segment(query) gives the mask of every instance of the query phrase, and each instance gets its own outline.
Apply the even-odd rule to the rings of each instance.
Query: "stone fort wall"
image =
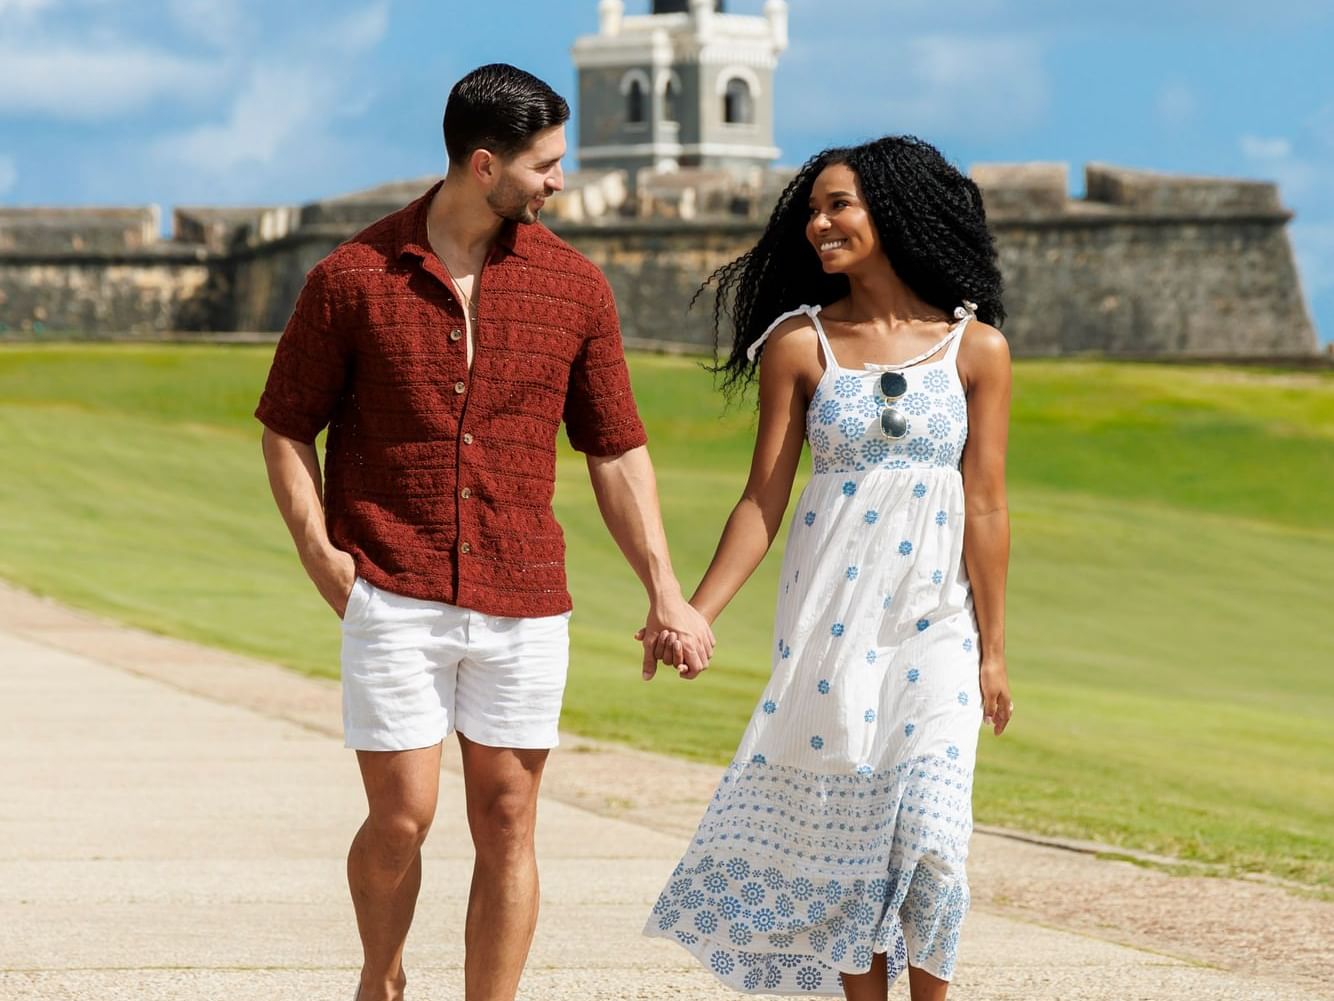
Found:
[[[1264,357],[1314,355],[1318,342],[1304,301],[1286,228],[1289,218],[1272,183],[1181,178],[1097,165],[1086,168],[1086,198],[1068,199],[1065,169],[1059,165],[988,166],[974,168],[983,189],[1007,287],[1005,332],[1016,355],[1073,354]],[[180,209],[173,240],[157,240],[154,210],[7,210],[0,212],[0,337],[38,339],[66,336],[147,338],[238,331],[273,334],[284,324],[308,269],[342,240],[421,193],[424,181],[294,208]],[[633,218],[613,213],[595,219],[552,219],[552,227],[604,269],[615,291],[628,341],[712,344],[709,295],[689,314],[685,308],[706,276],[753,245],[763,220],[726,214],[691,218]]]

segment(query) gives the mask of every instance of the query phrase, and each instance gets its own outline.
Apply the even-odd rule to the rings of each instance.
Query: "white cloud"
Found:
[[[1155,112],[1160,123],[1169,127],[1179,127],[1191,119],[1197,110],[1198,101],[1193,90],[1183,84],[1174,83],[1166,85],[1159,93],[1155,103]]]
[[[247,24],[243,16],[242,4],[220,3],[215,0],[169,0],[167,9],[172,21],[184,36],[197,40],[217,49],[226,49],[234,46],[243,39]]]
[[[34,115],[67,120],[96,120],[139,111],[155,102],[196,96],[218,86],[220,66],[138,46],[128,46],[110,50],[64,44],[49,47],[0,44],[0,114]]]
[[[9,21],[14,18],[28,18],[41,13],[54,5],[54,0],[0,0],[0,21]]]
[[[222,123],[204,125],[162,137],[153,144],[154,156],[162,160],[174,161],[194,171],[207,175],[226,173],[249,164],[269,164],[284,149],[318,127],[320,105],[329,98],[328,88],[317,75],[295,68],[269,66],[256,68],[244,88],[237,96]]]
[[[1240,140],[1240,146],[1243,153],[1252,160],[1281,160],[1289,158],[1292,153],[1292,143],[1286,138],[1268,138],[1251,135],[1243,135]]]
[[[378,1],[330,19],[315,33],[314,41],[317,47],[327,47],[349,53],[363,52],[374,48],[383,40],[388,30],[389,20],[389,0]]]
[[[792,60],[806,87],[796,97],[784,100],[783,114],[817,124],[821,132],[840,132],[852,137],[890,132],[918,132],[928,136],[981,138],[1011,135],[1039,124],[1049,105],[1050,86],[1043,64],[1041,46],[1035,38],[1015,36],[968,36],[926,34],[898,39],[896,58],[885,58],[881,39],[869,36],[861,45],[846,38],[815,40]]]
[[[18,170],[15,158],[9,155],[0,154],[0,197],[5,195],[14,188],[18,180]]]

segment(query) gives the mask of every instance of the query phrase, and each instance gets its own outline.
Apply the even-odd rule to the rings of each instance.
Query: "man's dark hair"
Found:
[[[565,123],[571,115],[567,102],[546,83],[529,73],[508,64],[496,63],[478,67],[456,83],[449,96],[443,117],[443,130],[446,149],[451,164],[463,165],[474,150],[485,148],[507,159],[524,150],[537,132]]]

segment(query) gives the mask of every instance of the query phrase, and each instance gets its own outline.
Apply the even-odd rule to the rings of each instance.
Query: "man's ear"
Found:
[[[473,177],[488,188],[494,181],[499,172],[500,165],[497,157],[490,151],[483,148],[475,149],[468,160]]]

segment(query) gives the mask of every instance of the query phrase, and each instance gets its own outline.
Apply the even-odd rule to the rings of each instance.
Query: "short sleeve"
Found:
[[[329,422],[346,383],[350,357],[349,338],[336,316],[326,272],[317,265],[308,275],[293,312],[278,343],[265,387],[254,416],[275,433],[299,441],[310,443]]]
[[[603,278],[603,297],[592,313],[589,333],[571,369],[564,413],[566,428],[571,445],[578,451],[597,456],[617,455],[646,444],[647,436],[634,399],[614,299]]]

